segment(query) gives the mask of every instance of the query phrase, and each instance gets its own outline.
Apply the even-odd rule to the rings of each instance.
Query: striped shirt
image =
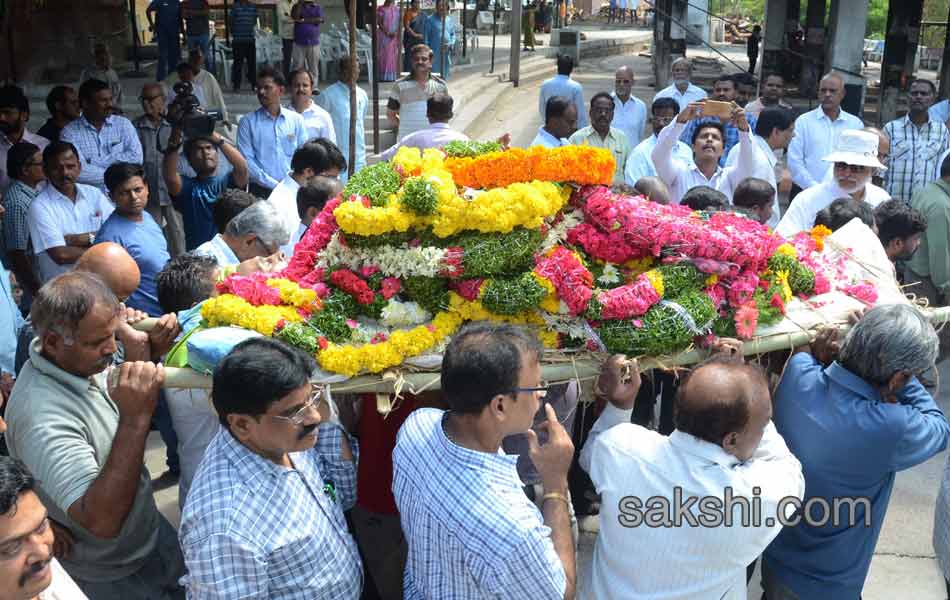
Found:
[[[2,203],[5,210],[3,217],[3,237],[6,251],[20,250],[25,251],[30,248],[29,207],[40,191],[33,188],[19,180],[14,179],[4,195]]]
[[[207,448],[194,479],[183,510],[179,536],[188,572],[182,580],[190,599],[256,598],[273,600],[358,599],[362,588],[362,566],[355,542],[348,531],[343,511],[354,505],[356,489],[356,445],[352,462],[340,458],[342,429],[333,423],[320,424],[317,442],[312,450],[289,454],[295,468],[281,467],[245,447],[222,427]]]
[[[257,7],[249,2],[236,2],[230,9],[231,24],[230,25],[230,31],[232,39],[244,41],[251,41],[255,39],[255,29],[258,16],[257,11]]]
[[[460,447],[449,440],[443,429],[444,411],[425,408],[412,412],[401,428],[393,454],[393,491],[409,549],[404,580],[405,599],[434,598],[449,600],[499,598],[562,599],[566,587],[565,573],[537,507],[525,496],[517,470],[517,456],[479,452]]]
[[[890,139],[891,148],[888,168],[885,172],[884,187],[892,197],[901,199],[907,202],[917,190],[939,178],[940,158],[950,146],[950,131],[941,121],[929,120],[923,125],[917,126],[906,116],[885,124],[884,131]]]
[[[105,170],[115,162],[143,163],[143,151],[136,129],[129,119],[115,115],[107,117],[101,129],[96,129],[83,115],[66,126],[61,133],[60,140],[72,143],[80,154],[79,158],[82,168],[77,182],[99,187],[103,193],[108,194],[104,181]]]

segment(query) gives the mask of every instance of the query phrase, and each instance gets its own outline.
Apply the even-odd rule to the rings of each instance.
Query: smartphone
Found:
[[[705,117],[718,117],[724,120],[731,119],[734,106],[731,102],[716,101],[712,100],[707,100],[704,104],[702,111],[702,115]]]

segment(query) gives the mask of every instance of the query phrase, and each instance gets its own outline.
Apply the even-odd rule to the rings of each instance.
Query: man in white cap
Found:
[[[874,133],[858,130],[848,130],[841,133],[834,152],[823,157],[823,161],[833,163],[833,177],[809,188],[797,195],[776,229],[776,233],[785,237],[791,237],[799,232],[812,229],[817,213],[839,198],[850,197],[867,203],[873,208],[890,198],[889,194],[883,189],[870,183],[874,169],[883,169],[887,168],[878,160],[878,138]]]

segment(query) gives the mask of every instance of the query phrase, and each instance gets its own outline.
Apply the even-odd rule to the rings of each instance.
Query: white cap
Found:
[[[828,162],[842,162],[851,165],[864,166],[882,169],[887,168],[878,159],[878,150],[879,138],[875,133],[859,130],[847,130],[841,133],[836,147],[833,152],[821,159]]]

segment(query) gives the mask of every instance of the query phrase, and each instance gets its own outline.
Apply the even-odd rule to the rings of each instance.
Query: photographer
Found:
[[[175,257],[185,251],[184,235],[181,215],[173,208],[162,173],[163,160],[162,149],[167,146],[172,127],[165,117],[166,94],[162,84],[154,83],[145,83],[139,97],[144,113],[133,121],[143,149],[143,164],[147,184],[150,192],[146,210],[163,229],[170,254]]]
[[[175,121],[164,156],[163,173],[168,192],[175,206],[182,214],[187,249],[191,250],[214,237],[217,232],[212,215],[212,206],[220,195],[228,186],[229,180],[234,187],[245,189],[248,183],[248,172],[247,163],[238,149],[218,134],[191,136],[184,144],[185,156],[197,177],[180,175],[178,170],[179,152],[183,144],[184,131],[182,121]],[[233,167],[232,171],[217,175],[219,150]]]

